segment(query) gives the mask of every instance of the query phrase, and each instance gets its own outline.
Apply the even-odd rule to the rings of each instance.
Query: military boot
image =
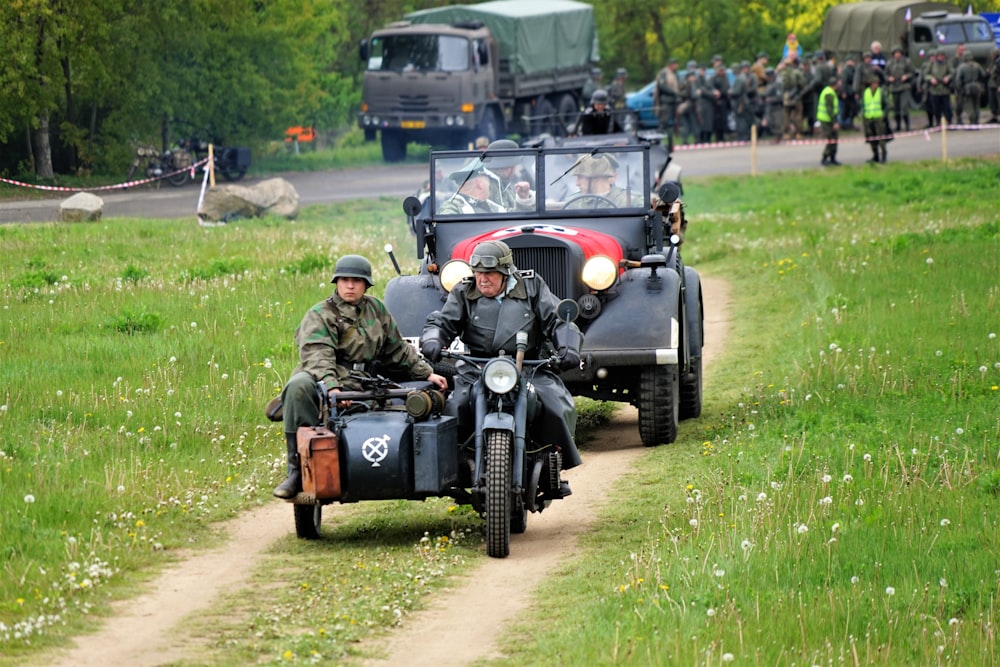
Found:
[[[880,162],[882,163],[886,163],[887,159],[887,149],[885,145],[883,144],[880,149],[881,151],[881,155]]]
[[[294,433],[286,433],[287,457],[287,464],[288,476],[281,484],[274,489],[273,496],[284,499],[290,499],[295,497],[301,490],[301,472],[299,456],[297,449],[297,435]]]

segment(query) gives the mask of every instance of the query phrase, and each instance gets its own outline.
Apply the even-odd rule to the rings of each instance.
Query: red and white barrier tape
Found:
[[[207,157],[189,166],[158,177],[129,181],[119,184],[81,188],[77,188],[31,184],[0,177],[0,182],[6,183],[17,186],[46,191],[67,192],[98,191],[107,191],[119,189],[125,189],[169,178],[189,170],[193,180],[196,170],[207,163]]]

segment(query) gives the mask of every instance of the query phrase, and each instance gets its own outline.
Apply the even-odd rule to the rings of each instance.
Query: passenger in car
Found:
[[[579,192],[571,195],[565,202],[565,208],[605,208],[628,207],[633,205],[631,193],[616,185],[618,166],[618,162],[611,154],[602,154],[584,156],[576,165],[573,170]]]

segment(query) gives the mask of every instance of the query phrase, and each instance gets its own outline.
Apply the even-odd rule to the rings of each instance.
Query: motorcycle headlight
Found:
[[[467,278],[472,277],[473,273],[470,266],[462,260],[451,260],[442,267],[439,274],[441,283],[446,292],[450,292],[458,283]]]
[[[605,256],[594,256],[587,260],[583,268],[582,275],[582,279],[585,284],[593,290],[600,291],[607,289],[613,285],[618,276],[618,268],[612,260]]]
[[[499,394],[505,394],[512,390],[518,384],[518,371],[512,359],[505,357],[500,357],[487,363],[483,371],[483,379],[487,388],[493,392]]]

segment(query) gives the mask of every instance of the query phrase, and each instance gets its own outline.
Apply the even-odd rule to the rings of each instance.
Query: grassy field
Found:
[[[689,182],[687,263],[730,281],[735,302],[729,346],[706,380],[704,417],[683,424],[677,444],[646,452],[643,467],[623,483],[577,562],[546,585],[532,619],[552,619],[511,630],[504,664],[1000,664],[997,647],[1000,396],[1000,230],[994,206],[1000,161],[979,159],[940,166],[932,163]],[[305,309],[328,294],[333,260],[344,251],[372,257],[380,286],[392,275],[381,246],[391,241],[407,271],[417,266],[397,200],[308,207],[295,223],[265,218],[206,230],[189,221],[115,219],[92,224],[1,226],[0,425],[0,664],[20,664],[93,624],[113,600],[134,593],[158,566],[214,540],[213,522],[270,499],[271,486],[282,478],[280,426],[263,421],[260,408],[280,387],[297,360],[291,334]],[[209,664],[350,660],[355,640],[390,626],[456,572],[484,557],[479,522],[467,509],[442,502],[364,504],[320,544],[283,541],[260,567],[259,586],[222,601],[211,624]]]

